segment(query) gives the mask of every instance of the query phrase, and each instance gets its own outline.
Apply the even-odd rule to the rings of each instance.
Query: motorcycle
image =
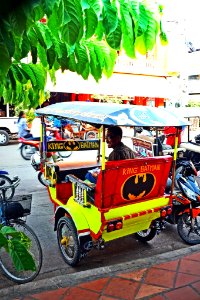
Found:
[[[15,189],[19,184],[20,180],[18,176],[15,176],[11,179],[8,172],[4,170],[0,170],[0,185],[1,187],[6,186],[10,186],[10,188],[5,191],[5,196],[6,200],[12,199],[15,193]]]
[[[167,221],[172,224],[177,224],[177,230],[179,235],[184,242],[191,245],[200,244],[200,188],[197,182],[197,171],[194,165],[191,161],[184,161],[184,168],[181,169],[179,173],[176,174],[176,180],[179,190],[175,191],[172,197],[173,197],[172,214],[167,217]]]
[[[19,147],[21,156],[26,160],[31,160],[32,155],[39,151],[40,146],[40,142],[39,138],[29,138],[27,139],[23,138],[19,138],[18,141],[20,143]],[[59,130],[60,129],[50,128],[52,129],[48,129],[47,136],[47,140],[62,140],[62,135]],[[72,151],[64,151],[64,152],[57,154],[61,157],[64,158],[68,158],[72,153]]]

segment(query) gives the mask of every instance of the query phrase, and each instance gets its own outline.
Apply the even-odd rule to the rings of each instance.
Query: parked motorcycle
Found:
[[[8,172],[4,170],[0,170],[0,185],[1,187],[6,186],[11,186],[10,188],[5,191],[5,196],[6,200],[12,199],[15,193],[15,189],[19,184],[20,180],[18,176],[16,176],[11,179]]]
[[[40,142],[39,138],[30,138],[26,139],[24,138],[19,138],[18,140],[20,144],[19,147],[21,156],[26,160],[31,160],[31,156],[37,152],[39,151],[40,143]],[[53,129],[49,129],[49,133],[47,137],[49,141],[50,140],[62,140],[62,136],[59,130],[60,129],[51,128]],[[65,151],[60,153],[59,152],[59,156],[63,158],[67,158],[73,153],[70,151]]]
[[[198,184],[196,179],[197,171],[192,162],[188,161],[185,161],[185,165],[180,172],[176,174],[176,179],[179,190],[173,194],[173,201],[172,214],[167,217],[167,221],[172,224],[177,224],[177,230],[179,235],[182,239],[186,243],[191,245],[200,244],[200,188]]]

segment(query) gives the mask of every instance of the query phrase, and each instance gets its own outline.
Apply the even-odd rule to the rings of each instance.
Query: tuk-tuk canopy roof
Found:
[[[165,108],[160,108],[144,106],[140,106],[123,104],[105,103],[83,102],[63,102],[59,103],[53,104],[43,108],[37,109],[36,113],[41,116],[52,116],[60,118],[65,118],[85,122],[85,123],[105,125],[133,126],[150,126],[154,127],[173,126],[183,126],[191,124],[185,119],[178,116],[173,111],[169,111]]]

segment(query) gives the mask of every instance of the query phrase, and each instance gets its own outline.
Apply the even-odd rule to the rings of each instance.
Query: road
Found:
[[[3,147],[2,145],[0,148],[0,163],[1,169],[7,170],[11,176],[17,175],[21,178],[21,182],[16,191],[16,194],[21,194],[32,193],[33,197],[32,206],[32,212],[30,216],[28,216],[27,222],[34,230],[40,239],[43,251],[44,260],[41,272],[37,279],[47,278],[56,275],[62,275],[105,266],[129,261],[152,256],[158,254],[167,252],[183,248],[188,247],[179,237],[176,231],[176,226],[167,224],[166,228],[163,232],[148,243],[144,244],[135,240],[133,236],[126,237],[106,244],[105,250],[92,250],[89,254],[76,268],[69,267],[63,260],[59,251],[56,238],[56,234],[54,231],[54,217],[53,206],[49,199],[46,188],[41,185],[37,179],[37,174],[30,164],[30,161],[25,161],[20,155],[18,148],[18,144],[15,142]],[[69,160],[84,160],[84,155],[85,155],[90,157],[96,153],[86,152],[73,153]],[[0,274],[0,288],[7,287],[14,284]]]

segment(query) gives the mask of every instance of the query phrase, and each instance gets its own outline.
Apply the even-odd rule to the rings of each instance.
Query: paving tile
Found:
[[[196,261],[194,261],[183,258],[182,260],[181,258],[181,260],[179,268],[179,272],[190,274],[197,275],[197,276],[200,275],[200,262]]]
[[[117,299],[112,297],[106,296],[102,296],[98,299],[101,300],[115,300]]]
[[[63,295],[62,300],[94,300],[98,300],[100,295],[98,293],[80,288],[76,287],[71,287],[73,288],[69,288],[65,294]],[[49,300],[51,300],[50,297]]]
[[[174,286],[174,282],[176,275],[177,274],[173,271],[166,270],[164,271],[161,269],[153,268],[148,269],[146,277],[144,281],[146,284],[150,284],[163,287],[171,288]]]
[[[165,295],[167,300],[199,300],[200,298],[199,296],[191,287],[187,286],[188,287],[184,287],[177,289],[174,290],[164,294]]]
[[[156,295],[158,296],[153,297],[155,296],[151,297],[148,298],[151,300],[165,300],[167,299],[160,295]]]
[[[199,294],[200,294],[200,281],[197,282],[192,284],[192,286],[196,289]]]
[[[140,281],[143,277],[143,276],[147,269],[140,269],[142,270],[132,271],[134,272],[124,273],[118,274],[118,276],[123,278],[137,280],[135,281]]]
[[[167,270],[176,271],[178,266],[179,260],[174,260],[176,261],[170,261],[165,263],[157,264],[159,265],[154,265],[155,268],[165,269]]]
[[[60,299],[60,297],[69,289],[67,288],[58,288],[60,289],[50,291],[46,291],[38,294],[35,294],[29,295],[35,299],[42,300],[47,300],[51,299],[52,300],[56,300]]]
[[[194,260],[200,261],[200,252],[196,252],[198,253],[191,254],[184,257],[185,259]]]
[[[187,285],[191,283],[193,283],[199,280],[200,280],[200,276],[193,275],[189,274],[182,273],[178,273],[176,278],[175,287],[179,287]]]
[[[134,299],[136,292],[137,289],[139,285],[139,283],[124,279],[120,278],[113,278],[109,283],[105,289],[103,293],[103,295],[111,296],[120,298],[121,299],[130,300]]]
[[[151,285],[146,284],[142,284],[140,287],[138,292],[135,298],[136,299],[138,299],[153,295],[160,293],[167,290],[167,288],[159,287]]]
[[[103,278],[101,279],[100,279],[93,281],[80,284],[77,286],[79,287],[95,291],[100,292],[102,291],[109,280],[109,278]]]

